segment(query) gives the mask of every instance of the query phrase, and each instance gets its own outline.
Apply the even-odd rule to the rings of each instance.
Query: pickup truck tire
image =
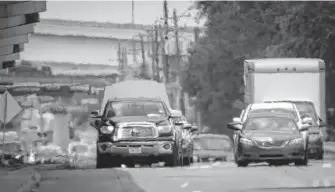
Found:
[[[170,167],[175,167],[180,165],[181,153],[178,146],[175,144],[173,147],[173,152],[170,156],[169,155],[165,161],[165,166]]]
[[[106,168],[109,167],[109,161],[110,159],[108,154],[101,154],[97,151],[99,150],[97,150],[96,168],[98,169],[102,168]]]

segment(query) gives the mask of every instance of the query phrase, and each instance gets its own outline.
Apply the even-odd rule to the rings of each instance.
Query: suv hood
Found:
[[[165,120],[168,117],[164,117],[150,116],[151,117],[145,116],[125,116],[121,117],[113,117],[109,119],[115,123],[119,123],[134,122],[144,122],[157,123]]]
[[[263,131],[258,130],[256,131],[244,131],[243,136],[249,139],[255,140],[259,140],[266,139],[270,138],[274,140],[287,140],[294,139],[301,136],[300,135],[297,131],[281,131],[261,130]]]

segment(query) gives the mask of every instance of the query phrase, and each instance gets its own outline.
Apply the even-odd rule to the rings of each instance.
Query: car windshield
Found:
[[[318,120],[318,116],[315,109],[314,104],[310,102],[294,102],[298,110],[301,117],[303,118],[307,115],[313,119],[313,121],[317,122]]]
[[[193,139],[193,143],[195,147],[195,149],[202,150],[226,150],[226,151],[231,149],[231,145],[229,139],[227,138],[208,137],[207,137],[198,137]]]
[[[298,121],[298,117],[296,111],[295,111],[292,109],[276,108],[272,108],[274,109],[254,109],[249,112],[249,116],[251,114],[258,113],[269,112],[274,113],[276,112],[279,113],[277,112],[282,113],[286,113],[290,114],[294,117],[295,121]]]
[[[268,117],[252,117],[248,119],[244,127],[245,130],[275,130],[284,131],[297,130],[297,126],[293,119],[285,117],[279,117],[272,116]]]
[[[111,117],[130,116],[146,116],[151,117],[149,116],[163,117],[167,115],[163,103],[158,101],[114,101],[108,103],[105,113],[107,117]]]

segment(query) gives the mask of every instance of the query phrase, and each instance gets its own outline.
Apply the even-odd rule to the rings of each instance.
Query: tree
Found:
[[[139,76],[140,78],[150,80],[151,78],[149,74],[148,67],[148,65],[146,63],[145,53],[144,42],[144,38],[142,34],[140,34],[141,51],[142,59],[142,63],[140,67],[140,72]]]
[[[234,108],[233,103],[238,99],[243,101],[243,82],[242,78],[243,70],[243,60],[247,58],[278,57],[312,57],[321,58],[325,60],[327,64],[327,81],[335,80],[333,75],[334,71],[332,63],[335,59],[334,53],[335,47],[334,31],[333,27],[335,20],[335,3],[331,2],[241,2],[199,1],[197,6],[202,16],[207,18],[206,29],[205,36],[198,41],[190,51],[189,63],[186,70],[183,73],[183,88],[192,96],[196,96],[196,102],[204,115],[204,123],[210,126],[214,132],[224,132],[229,133],[225,128],[227,123],[233,115],[239,115],[239,110]],[[330,87],[328,82],[328,93],[332,99],[335,95],[335,89]],[[328,104],[334,103],[330,98]]]

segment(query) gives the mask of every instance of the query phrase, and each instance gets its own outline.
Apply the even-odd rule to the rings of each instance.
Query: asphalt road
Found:
[[[211,192],[242,191],[317,191],[334,191],[334,188],[318,189],[314,187],[335,186],[335,169],[332,165],[333,163],[335,167],[335,161],[310,161],[309,166],[305,167],[285,166],[271,167],[266,164],[252,164],[245,168],[239,168],[231,162],[199,164],[194,164],[189,167],[181,167],[171,168],[159,167],[153,168],[151,167],[135,168],[97,169],[79,170],[64,170],[42,171],[42,181],[38,192],[142,192]]]

